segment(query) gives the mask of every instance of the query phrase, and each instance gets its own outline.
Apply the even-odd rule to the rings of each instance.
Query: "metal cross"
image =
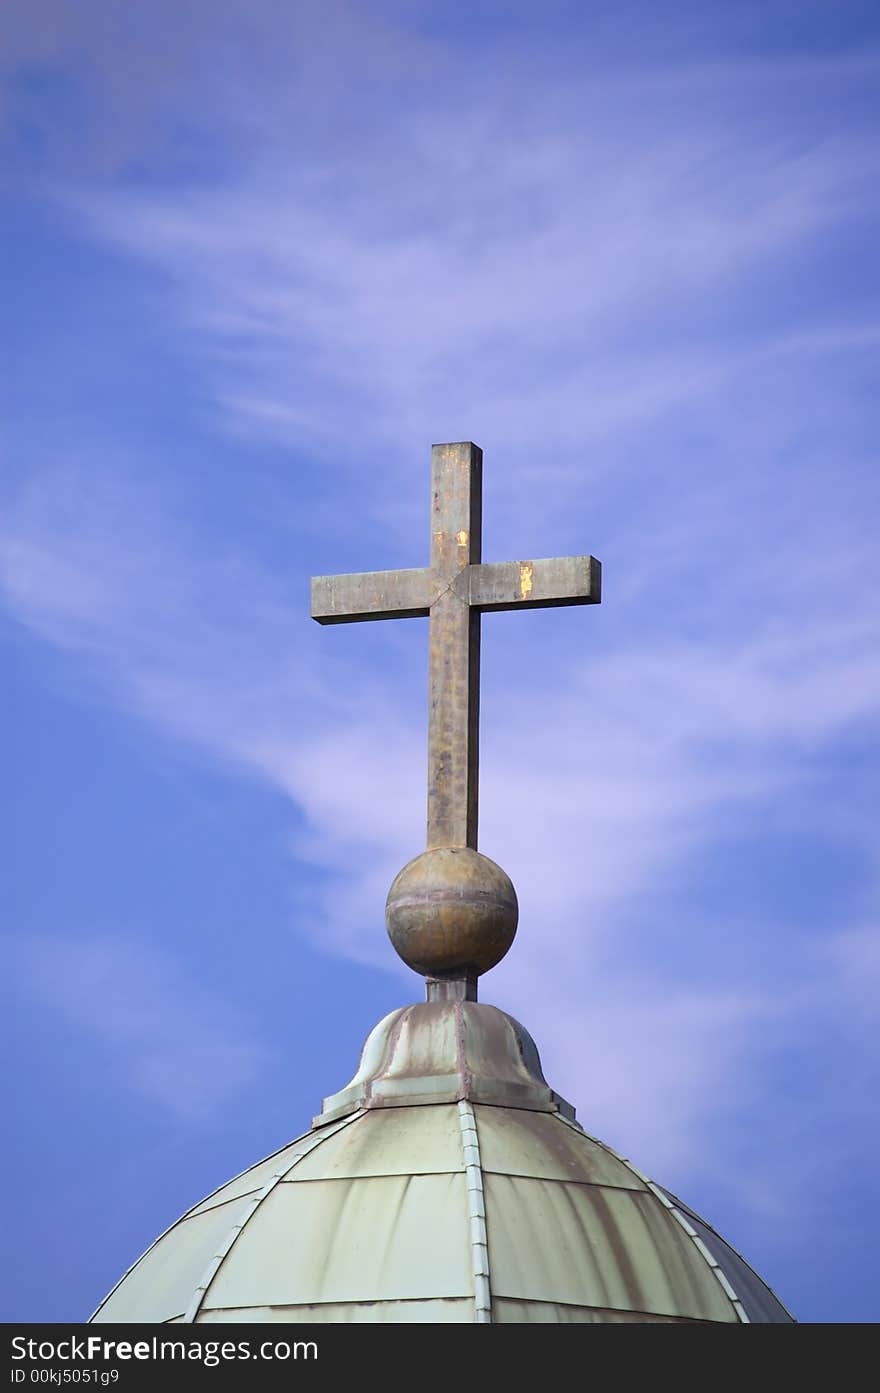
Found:
[[[471,442],[433,445],[431,562],[430,567],[312,578],[311,615],[322,624],[429,616],[429,756],[427,848],[466,846],[477,850],[480,621],[482,612],[596,603],[601,599],[601,564],[591,555],[487,564],[481,562],[482,451]]]

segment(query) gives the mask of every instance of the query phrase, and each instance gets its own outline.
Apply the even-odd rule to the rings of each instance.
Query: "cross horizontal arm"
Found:
[[[320,624],[329,624],[423,616],[427,615],[436,591],[436,583],[432,583],[432,571],[428,568],[315,577],[311,580],[311,616]]]
[[[492,611],[599,603],[601,599],[601,563],[591,556],[580,556],[485,564],[470,567],[470,604],[483,611]]]

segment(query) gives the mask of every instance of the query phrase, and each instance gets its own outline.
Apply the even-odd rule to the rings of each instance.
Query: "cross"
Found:
[[[485,612],[597,603],[601,597],[601,564],[590,556],[489,563],[481,562],[482,486],[482,451],[471,442],[433,445],[432,450],[432,502],[431,565],[424,568],[317,577],[311,581],[311,615],[321,624],[429,616],[429,755],[427,848],[477,846],[478,800],[478,748],[481,615]]]

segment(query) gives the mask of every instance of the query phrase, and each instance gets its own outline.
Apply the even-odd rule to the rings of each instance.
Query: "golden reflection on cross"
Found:
[[[601,565],[593,556],[583,556],[485,564],[481,560],[482,483],[482,451],[470,441],[432,446],[432,501],[431,566],[424,568],[317,577],[311,581],[311,615],[321,624],[429,616],[429,754],[427,848],[466,846],[477,850],[478,798],[478,753],[481,613],[491,611],[597,603],[601,600]]]

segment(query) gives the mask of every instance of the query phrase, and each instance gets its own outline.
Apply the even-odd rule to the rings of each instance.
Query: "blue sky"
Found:
[[[282,3],[278,0],[154,0],[150,6],[7,0],[0,23],[4,303],[0,587],[4,682],[4,1002],[8,1095],[6,1319],[83,1319],[148,1241],[202,1194],[306,1128],[323,1095],[345,1084],[370,1026],[421,990],[386,942],[382,907],[393,874],[423,845],[427,631],[422,620],[322,630],[307,617],[310,574],[426,564],[430,443],[471,438],[484,448],[486,560],[594,552],[605,564],[602,607],[488,616],[483,627],[481,847],[514,877],[522,908],[517,945],[481,993],[528,1024],[554,1087],[577,1104],[579,1120],[705,1214],[804,1320],[880,1319],[876,1290],[880,946],[876,798],[880,663],[876,570],[880,17],[874,5],[827,3]]]

